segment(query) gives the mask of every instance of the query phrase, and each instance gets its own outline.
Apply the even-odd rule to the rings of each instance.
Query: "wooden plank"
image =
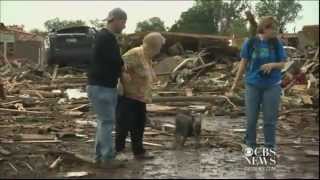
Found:
[[[176,110],[176,107],[166,106],[159,105],[153,104],[147,104],[147,111],[150,112],[159,112],[168,111],[172,111]]]
[[[74,111],[80,109],[89,105],[90,104],[85,104],[81,105],[70,110],[70,111]]]
[[[0,142],[4,144],[20,143],[60,143],[63,141],[59,140],[27,140],[25,141],[9,141],[11,142],[5,141]]]
[[[157,147],[165,147],[163,145],[154,143],[147,142],[143,142],[144,145],[152,146]],[[129,139],[125,139],[127,140],[125,141],[130,143],[132,141]]]
[[[29,114],[42,115],[46,115],[51,114],[51,112],[47,112],[33,111],[22,111],[11,109],[0,108],[0,112],[5,112],[14,113]]]
[[[27,140],[55,140],[55,136],[53,135],[49,135],[33,134],[20,134],[18,135],[20,140],[20,137],[22,141]]]

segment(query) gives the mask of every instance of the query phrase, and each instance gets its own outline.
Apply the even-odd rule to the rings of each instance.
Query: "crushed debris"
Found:
[[[41,68],[26,60],[15,60],[20,63],[11,63],[11,69],[4,63],[0,64],[0,75],[5,91],[6,99],[0,101],[0,171],[1,177],[87,177],[104,174],[95,170],[91,163],[77,153],[87,156],[92,159],[96,123],[95,115],[91,113],[86,91],[86,74],[85,70],[72,67],[53,67]],[[226,152],[241,154],[241,144],[245,132],[244,109],[244,87],[233,97],[228,97],[224,95],[230,88],[238,66],[238,50],[230,47],[224,37],[209,37],[185,34],[167,33],[168,44],[155,62],[155,69],[160,78],[161,84],[154,84],[153,103],[147,105],[148,117],[148,126],[145,131],[145,144],[147,149],[158,154],[158,159],[145,165],[145,170],[136,171],[145,173],[143,177],[160,178],[155,174],[150,174],[159,165],[158,172],[164,174],[175,173],[162,170],[177,166],[164,163],[178,157],[172,154],[175,135],[175,117],[178,109],[183,108],[202,114],[203,118],[200,140],[200,148],[197,152],[202,153],[202,157],[212,160],[207,169],[214,169],[216,159],[207,157],[209,150],[221,156],[220,163],[225,162],[227,167],[231,168],[240,163],[239,159],[233,157],[223,158]],[[309,53],[305,53],[293,48],[287,48],[294,52],[289,54],[288,64],[282,76],[289,82],[283,93],[278,129],[280,150],[287,152],[293,145],[305,147],[304,152],[307,159],[302,159],[313,166],[315,161],[311,158],[319,156],[319,152],[309,148],[319,147],[318,124],[319,116],[319,48],[309,49]],[[128,48],[138,43],[144,34],[137,34],[129,37]],[[193,155],[193,141],[186,141],[184,148],[190,150]],[[260,127],[258,135],[259,143],[263,143],[260,137],[263,133]],[[297,74],[301,74],[304,78],[297,80]],[[18,163],[21,159],[25,163]],[[285,170],[292,170],[289,166]],[[294,161],[300,160],[297,156]],[[299,143],[294,143],[300,138]]]

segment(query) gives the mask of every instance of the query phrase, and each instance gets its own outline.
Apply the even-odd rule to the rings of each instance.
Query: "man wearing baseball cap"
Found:
[[[125,27],[127,16],[123,10],[119,8],[115,8],[110,11],[106,19],[106,27],[101,29],[96,35],[92,60],[90,63],[88,70],[88,96],[93,109],[97,116],[97,123],[95,143],[95,149],[96,157],[95,157],[97,165],[105,167],[115,168],[124,166],[124,162],[115,160],[115,156],[113,146],[112,132],[115,121],[115,111],[117,103],[117,87],[118,80],[124,68],[119,46],[117,42],[115,34],[120,34]]]

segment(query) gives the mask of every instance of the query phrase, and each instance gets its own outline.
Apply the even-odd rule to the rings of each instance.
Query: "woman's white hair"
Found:
[[[143,41],[143,45],[144,44],[148,46],[151,45],[151,46],[156,43],[161,46],[164,44],[165,44],[165,39],[161,34],[161,33],[156,32],[152,32],[148,34],[144,37]]]

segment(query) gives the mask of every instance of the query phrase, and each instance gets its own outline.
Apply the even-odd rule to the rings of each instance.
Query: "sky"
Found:
[[[10,25],[15,24],[19,25],[23,24],[26,30],[28,31],[34,28],[45,30],[43,25],[45,21],[57,17],[63,20],[75,20],[80,19],[86,21],[89,25],[89,20],[96,19],[104,19],[107,15],[108,11],[114,8],[119,7],[125,10],[128,14],[127,27],[124,31],[124,33],[130,33],[134,32],[137,23],[152,17],[159,17],[164,21],[165,26],[169,27],[175,23],[179,18],[181,13],[192,7],[194,1],[134,1],[53,1],[8,1],[0,0],[0,22],[2,22],[6,25]],[[303,8],[299,15],[302,16],[296,22],[287,26],[288,32],[293,32],[294,26],[298,32],[304,25],[319,24],[319,0],[301,0],[300,2]]]

